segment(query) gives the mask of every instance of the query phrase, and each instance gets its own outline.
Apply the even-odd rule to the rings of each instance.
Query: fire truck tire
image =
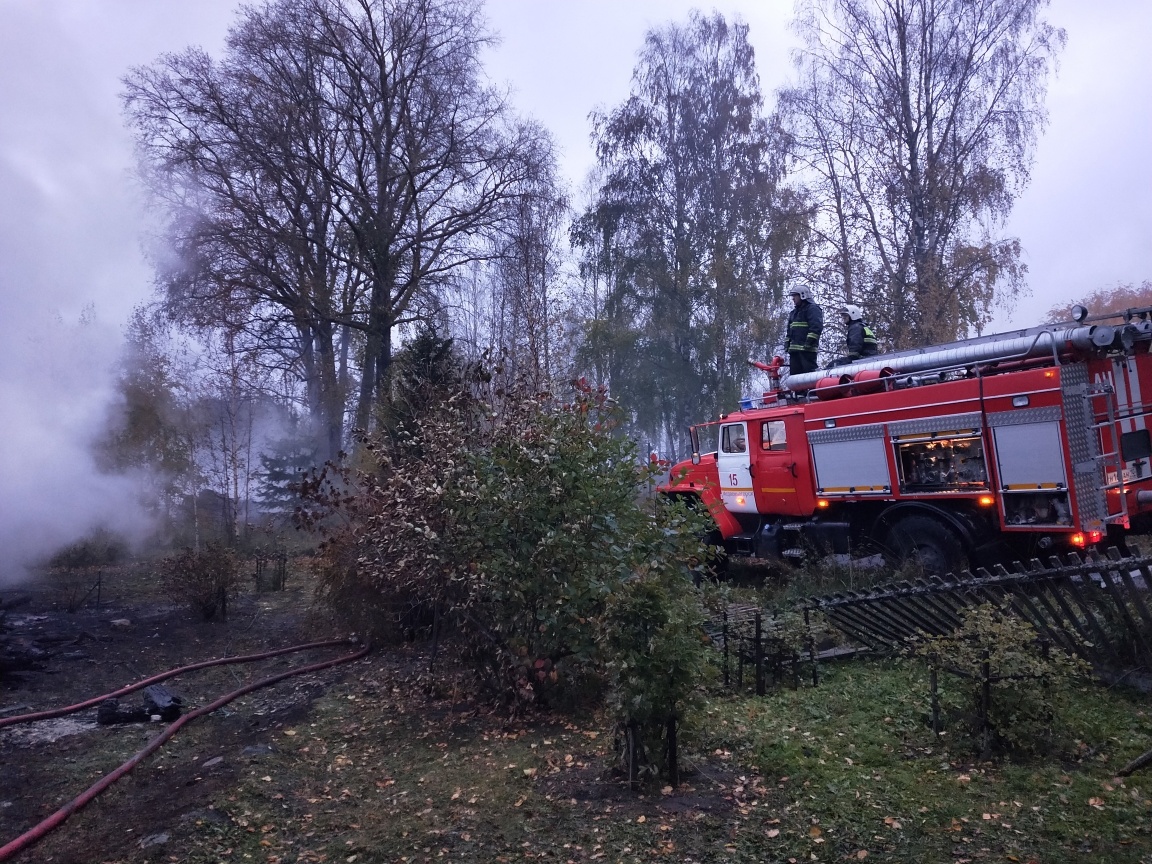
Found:
[[[886,544],[898,563],[916,561],[929,573],[936,575],[960,572],[968,568],[969,564],[962,542],[954,531],[930,516],[909,515],[897,522],[889,532]]]

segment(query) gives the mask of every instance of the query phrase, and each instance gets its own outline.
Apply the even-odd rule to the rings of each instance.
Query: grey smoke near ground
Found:
[[[143,213],[129,176],[133,150],[119,113],[119,80],[130,64],[147,62],[164,50],[176,50],[202,34],[200,41],[219,42],[233,3],[115,2],[41,2],[37,0],[0,1],[0,491],[0,587],[25,578],[27,565],[101,525],[136,538],[148,529],[129,478],[104,476],[96,470],[89,445],[105,423],[125,321],[132,307],[148,296],[150,276],[138,250]],[[183,5],[199,6],[199,28],[183,12]],[[205,7],[218,7],[215,23]]]

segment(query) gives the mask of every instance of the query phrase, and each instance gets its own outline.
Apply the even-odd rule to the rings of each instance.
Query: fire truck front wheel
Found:
[[[886,544],[897,564],[915,562],[928,573],[936,575],[959,572],[968,568],[968,560],[961,541],[956,533],[937,519],[922,515],[908,515],[897,522],[889,532]]]

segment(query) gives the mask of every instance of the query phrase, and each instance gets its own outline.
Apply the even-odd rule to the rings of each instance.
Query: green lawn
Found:
[[[391,663],[375,659],[327,693],[304,721],[272,730],[276,752],[245,771],[212,805],[226,818],[201,821],[188,829],[186,861],[336,862],[453,861],[916,861],[1152,862],[1152,775],[1117,780],[1114,772],[1152,744],[1152,722],[1142,698],[1090,686],[1070,695],[1069,740],[1061,751],[1027,761],[974,763],[969,746],[935,738],[926,725],[927,683],[922,668],[910,662],[857,661],[825,669],[820,687],[786,690],[761,698],[715,694],[693,739],[692,769],[679,790],[656,786],[635,793],[607,775],[612,739],[593,717],[576,724],[548,715],[515,722],[476,706],[423,696],[415,679],[399,675]]]

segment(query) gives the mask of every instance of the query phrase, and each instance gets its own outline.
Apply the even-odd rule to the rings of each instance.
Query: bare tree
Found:
[[[826,298],[865,304],[891,347],[898,348],[955,338],[986,325],[997,302],[1006,302],[1022,290],[1024,269],[1017,240],[995,236],[1029,174],[1034,144],[1047,119],[1043,106],[1047,79],[1066,36],[1040,18],[1048,0],[804,0],[797,26],[805,44],[798,56],[800,82],[781,96],[781,112],[815,205],[808,275]]]
[[[338,134],[348,158],[332,178],[352,241],[351,263],[366,278],[367,292],[359,321],[367,339],[356,416],[358,425],[367,426],[374,393],[383,392],[393,349],[393,332],[422,292],[431,292],[459,275],[468,264],[491,256],[490,238],[503,228],[507,201],[521,194],[541,149],[551,148],[537,126],[515,120],[501,94],[484,83],[478,55],[492,40],[483,28],[478,3],[467,0],[356,0],[347,4],[322,0],[310,0],[318,31],[315,49],[331,63],[333,110],[341,119]]]
[[[559,309],[556,300],[563,261],[562,243],[564,223],[568,214],[567,199],[557,192],[554,162],[540,160],[539,175],[533,178],[522,195],[508,202],[508,230],[499,238],[492,285],[494,338],[491,345],[504,349],[510,376],[522,376],[542,389],[560,372],[553,334]]]
[[[207,329],[229,328],[260,361],[303,384],[308,407],[322,429],[325,456],[339,448],[349,415],[360,427],[370,424],[374,399],[384,398],[395,330],[423,310],[426,299],[475,261],[492,256],[492,239],[508,218],[504,202],[520,194],[535,161],[550,145],[537,127],[516,121],[500,94],[483,81],[478,55],[489,42],[476,3],[435,0],[272,0],[261,7],[244,7],[219,64],[195,48],[133,71],[126,81],[125,107],[137,135],[148,185],[168,217],[164,234],[170,253],[159,261],[168,307],[176,319]]]
[[[335,336],[353,318],[358,285],[341,258],[345,243],[326,170],[341,160],[328,133],[335,121],[325,113],[317,91],[323,84],[317,62],[299,47],[296,11],[247,9],[229,35],[227,59],[218,64],[198,48],[163,57],[151,66],[135,69],[125,81],[125,109],[137,135],[143,177],[166,219],[155,257],[166,309],[174,320],[207,333],[224,330],[233,346],[244,346],[263,363],[304,384],[305,398],[329,457],[341,446],[344,406]]]

